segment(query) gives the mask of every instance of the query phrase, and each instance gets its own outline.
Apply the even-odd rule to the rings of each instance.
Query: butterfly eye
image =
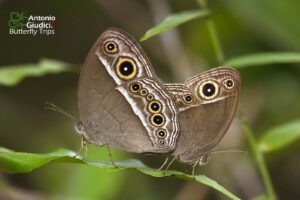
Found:
[[[151,116],[151,123],[155,126],[161,126],[165,123],[165,119],[163,115],[159,114],[155,114]]]
[[[106,53],[113,54],[118,53],[119,51],[118,47],[116,43],[112,41],[109,41],[105,43],[104,46],[104,50]]]
[[[189,104],[190,103],[193,101],[193,97],[192,96],[188,94],[189,95],[184,95],[183,98],[184,102]]]
[[[136,82],[132,82],[134,83],[131,83],[129,87],[131,92],[136,93],[140,91],[142,87],[140,83]]]
[[[153,101],[149,103],[148,106],[148,110],[152,113],[159,113],[161,111],[162,107],[160,102],[158,101]]]
[[[226,89],[230,90],[231,89],[235,86],[234,83],[234,82],[230,77],[229,79],[225,79],[223,82],[224,85]]]
[[[216,82],[212,81],[207,81],[203,83],[202,83],[199,88],[199,91],[200,97],[206,100],[208,100],[212,99],[218,95],[219,90],[219,86]]]
[[[123,57],[119,57],[117,62],[115,66],[116,66],[116,72],[118,77],[124,80],[129,80],[135,77],[137,73],[137,68],[136,64],[131,58]]]
[[[166,136],[166,131],[162,129],[161,129],[156,132],[158,137],[161,138],[165,138]]]

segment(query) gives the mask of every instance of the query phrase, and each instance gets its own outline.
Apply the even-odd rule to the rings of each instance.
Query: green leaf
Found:
[[[282,63],[300,63],[300,52],[275,52],[271,53],[261,53],[249,55],[242,56],[230,59],[226,62],[226,65],[229,66],[237,68],[241,68],[254,66],[261,65],[275,64]]]
[[[72,69],[71,65],[60,61],[48,59],[42,59],[39,63],[35,64],[24,64],[9,66],[4,66],[0,67],[0,85],[10,86],[14,86],[21,82],[24,79],[28,77],[38,77],[51,73],[58,73],[70,71],[75,70],[73,69]]]
[[[43,154],[25,153],[21,152],[17,152],[4,148],[0,148],[0,170],[9,173],[27,173],[50,162],[77,163],[85,164],[107,170],[113,170],[134,169],[139,171],[145,174],[155,177],[160,177],[173,176],[177,178],[192,181],[206,185],[213,188],[218,191],[222,193],[228,197],[235,200],[240,199],[215,181],[203,175],[194,176],[177,171],[170,170],[164,173],[164,171],[160,171],[148,167],[138,160],[130,159],[132,160],[117,161],[115,162],[118,167],[119,168],[115,168],[111,162],[107,161],[91,161],[85,160],[80,157],[73,157],[77,154],[71,151],[62,149],[55,151],[51,153]]]
[[[80,199],[97,200],[102,199],[118,199],[120,192],[122,192],[123,188],[122,186],[128,181],[128,173],[108,173],[104,170],[94,167],[90,167],[87,165],[74,165],[69,167],[72,174],[72,179],[65,181],[61,180],[62,184],[67,184],[67,186],[60,186],[60,188],[55,192],[59,194],[63,193],[71,199],[74,197],[79,200]],[[103,157],[107,158],[107,149],[98,147],[94,145],[88,145],[88,159]],[[127,153],[120,151],[116,151],[112,150],[113,158],[117,160],[125,157]],[[99,185],[106,186],[104,187],[99,187]],[[64,180],[67,177],[63,177]],[[98,181],[101,180],[101,182]],[[76,190],[73,189],[76,188]]]
[[[179,13],[173,14],[167,17],[161,22],[157,25],[148,30],[142,37],[142,38],[139,40],[144,41],[158,34],[166,31],[170,29],[178,26],[191,20],[202,17],[206,17],[210,15],[209,11],[204,9],[205,10],[186,11]]]
[[[260,150],[264,152],[271,152],[279,149],[284,147],[297,140],[300,138],[300,120],[297,120],[281,125],[270,130],[265,133],[260,140],[259,145]]]

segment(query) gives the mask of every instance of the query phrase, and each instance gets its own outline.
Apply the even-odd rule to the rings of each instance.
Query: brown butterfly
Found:
[[[206,163],[208,153],[220,142],[230,125],[234,117],[238,103],[240,88],[240,77],[238,72],[232,68],[224,67],[218,67],[197,75],[189,79],[183,84],[165,84],[166,88],[175,96],[177,106],[180,111],[179,115],[180,133],[175,151],[171,153],[175,159],[185,163],[190,163],[196,166],[197,164],[202,165]]]
[[[235,114],[238,102],[241,81],[239,74],[236,70],[226,67],[219,67],[199,74],[189,79],[183,84],[163,84],[155,73],[151,64],[141,47],[135,39],[127,33],[119,29],[110,28],[99,37],[91,49],[81,69],[78,90],[78,102],[80,121],[79,132],[87,142],[101,146],[105,145],[130,152],[143,153],[168,153],[185,163],[202,164],[206,156],[221,140],[231,123]]]
[[[179,133],[178,110],[173,96],[167,91],[165,87],[158,79],[148,59],[138,43],[128,34],[118,29],[112,28],[104,32],[95,43],[89,53],[84,64],[81,69],[78,90],[78,101],[80,121],[83,129],[82,134],[88,142],[101,146],[106,145],[110,147],[138,153],[167,153],[174,150]]]

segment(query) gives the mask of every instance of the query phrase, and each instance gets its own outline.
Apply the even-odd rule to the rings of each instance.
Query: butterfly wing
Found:
[[[143,125],[147,131],[150,135],[150,138],[155,145],[159,148],[164,148],[170,151],[175,148],[177,138],[179,131],[178,117],[178,113],[176,105],[173,98],[162,84],[153,78],[142,77],[136,79],[118,87],[117,88],[123,95],[132,107],[135,114],[140,118]]]
[[[162,84],[158,81],[150,63],[138,44],[126,33],[118,29],[109,29],[102,34],[93,46],[89,53],[85,62],[81,69],[78,91],[78,101],[80,120],[84,127],[84,135],[89,142],[98,145],[108,145],[111,147],[133,152],[144,153],[142,152],[163,153],[168,152],[175,147],[176,138],[178,134],[178,129],[177,110],[172,96],[166,90]],[[149,104],[155,100],[159,102],[162,108],[159,113],[153,113],[150,115],[148,111]],[[163,116],[165,120],[163,124],[158,126],[151,124],[153,114]],[[142,94],[142,89],[137,93],[130,92],[131,86],[133,82],[138,82],[148,94]],[[156,139],[160,129],[167,130],[163,138]],[[153,99],[148,99],[149,95]]]
[[[186,85],[178,83],[174,83],[170,84],[166,83],[164,85],[168,91],[168,92],[172,94],[175,100],[177,108],[181,112],[190,108],[199,106],[199,105],[195,99],[195,98],[190,90]]]
[[[151,64],[146,55],[139,44],[131,35],[124,31],[120,29],[114,28],[110,28],[101,34],[99,42],[99,48],[94,52],[98,57],[104,66],[111,77],[113,78],[117,85],[123,84],[132,79],[143,76],[152,77],[156,78],[156,75]]]
[[[183,96],[188,92],[179,90],[175,92],[173,91],[177,96],[177,103],[180,102],[180,106],[188,108],[182,110],[179,115],[179,121],[181,129],[181,133],[178,139],[176,150],[172,154],[178,157],[181,162],[192,163],[198,160],[201,156],[206,154],[219,143],[229,127],[234,117],[238,102],[240,85],[240,78],[238,72],[230,68],[222,67],[220,68],[216,68],[197,75],[188,80],[179,87],[190,89],[188,95],[192,95],[193,100],[194,101],[188,104],[183,101]],[[169,88],[172,86],[166,86]]]

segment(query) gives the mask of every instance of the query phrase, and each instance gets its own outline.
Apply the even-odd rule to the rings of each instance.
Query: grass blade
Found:
[[[300,52],[274,52],[270,53],[261,53],[249,55],[242,56],[230,59],[226,62],[226,65],[229,66],[233,67],[238,68],[250,67],[260,65],[276,64],[283,63],[300,63]]]
[[[300,138],[300,120],[297,120],[281,125],[270,130],[265,133],[260,140],[259,144],[259,148],[264,152],[271,152],[279,149],[284,147],[297,140]]]
[[[139,40],[144,41],[158,34],[166,31],[170,29],[178,26],[191,20],[202,17],[206,17],[209,15],[209,11],[207,10],[196,10],[194,11],[186,11],[179,13],[173,14],[165,18],[162,22],[148,30],[142,37],[142,38]]]
[[[75,163],[79,163],[87,165],[96,167],[107,170],[113,170],[134,169],[139,171],[143,173],[154,177],[158,177],[173,176],[177,178],[192,181],[206,185],[213,188],[218,191],[230,198],[236,200],[240,199],[215,181],[203,175],[194,176],[177,171],[169,171],[166,173],[148,167],[138,160],[131,159],[131,160],[118,161],[114,162],[117,164],[118,168],[114,167],[111,162],[107,161],[88,161],[78,157],[75,158],[76,153],[71,151],[62,149],[55,151],[51,153],[43,154],[25,153],[21,152],[17,152],[4,148],[0,148],[0,170],[9,173],[27,173],[48,163],[53,162]]]
[[[2,66],[0,69],[0,85],[9,86],[14,86],[21,82],[24,79],[28,77],[38,77],[51,73],[58,73],[70,71],[74,70],[71,66],[70,64],[55,60],[47,59],[42,59],[39,63],[33,64],[24,64],[9,66]]]

